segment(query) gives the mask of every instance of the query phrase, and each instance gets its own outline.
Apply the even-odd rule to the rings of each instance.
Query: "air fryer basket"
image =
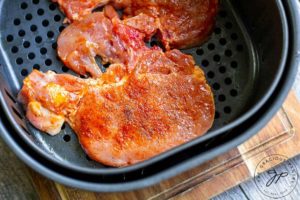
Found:
[[[46,0],[16,1],[3,0],[0,4],[0,35],[1,39],[0,72],[0,99],[2,107],[1,112],[1,135],[16,153],[27,163],[38,171],[49,177],[66,184],[92,190],[103,191],[119,191],[142,187],[154,183],[183,171],[235,146],[258,131],[276,111],[283,100],[293,80],[292,72],[296,67],[293,61],[292,43],[296,44],[296,35],[291,34],[293,26],[287,23],[294,23],[292,16],[286,16],[289,12],[294,13],[290,4],[296,4],[296,0],[287,2],[283,6],[281,1],[259,1],[255,2],[222,0],[215,30],[210,40],[200,47],[183,51],[193,55],[197,62],[205,72],[208,80],[214,91],[216,104],[216,118],[213,129],[204,136],[142,163],[127,168],[109,168],[90,160],[82,150],[76,136],[67,124],[58,136],[51,137],[33,128],[25,119],[24,112],[16,101],[17,94],[22,84],[22,80],[34,69],[38,69],[42,71],[52,70],[58,73],[74,73],[66,68],[59,60],[56,53],[56,40],[59,34],[65,27],[62,23],[64,16],[58,9],[56,5]],[[122,187],[125,182],[132,182],[132,186]],[[284,87],[280,92],[277,87]],[[114,187],[109,186],[114,182]]]

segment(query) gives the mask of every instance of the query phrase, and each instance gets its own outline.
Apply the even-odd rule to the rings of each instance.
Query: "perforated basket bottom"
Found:
[[[183,51],[192,55],[205,72],[208,80],[213,89],[216,106],[216,117],[213,129],[218,128],[230,122],[239,116],[248,103],[249,97],[254,84],[256,68],[254,55],[255,55],[251,42],[242,24],[235,14],[233,9],[227,1],[222,1],[222,3],[218,17],[216,27],[212,36],[207,42],[200,47]],[[56,49],[57,46],[56,41],[59,34],[66,27],[63,24],[64,15],[60,12],[56,5],[47,0],[17,1],[2,0],[0,25],[1,35],[1,44],[4,50],[4,55],[7,59],[6,66],[12,70],[12,76],[16,76],[15,91],[7,94],[13,102],[23,80],[34,68],[44,72],[52,70],[58,73],[68,73],[77,75],[65,67],[57,56]],[[100,164],[90,160],[83,151],[75,135],[68,125],[65,126],[59,135],[52,137],[40,132],[27,123],[18,107],[14,107],[13,110],[22,128],[27,132],[29,137],[41,148],[58,159],[73,165],[91,168],[105,167]]]

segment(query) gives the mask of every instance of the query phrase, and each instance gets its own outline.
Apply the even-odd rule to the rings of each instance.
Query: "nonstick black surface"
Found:
[[[267,97],[266,94],[275,88],[283,70],[283,63],[287,55],[287,42],[286,21],[280,10],[280,3],[272,1],[258,2],[256,7],[246,1],[231,1],[223,0],[221,4],[214,33],[206,43],[197,48],[189,49],[183,52],[193,55],[198,65],[205,71],[207,79],[213,89],[216,105],[216,117],[214,125],[208,136],[223,128],[228,127],[243,116],[248,114]],[[44,72],[52,70],[58,73],[68,73],[76,75],[62,64],[56,54],[56,42],[57,38],[66,25],[63,24],[64,16],[59,10],[57,5],[45,0],[15,1],[3,0],[0,4],[0,25],[1,49],[2,55],[0,64],[4,75],[3,80],[5,84],[2,91],[4,98],[3,104],[10,112],[7,120],[12,122],[21,138],[41,156],[67,168],[74,168],[78,171],[86,172],[90,170],[97,174],[97,169],[106,170],[113,174],[115,169],[104,166],[89,159],[83,151],[75,135],[67,124],[58,136],[52,137],[35,129],[29,124],[24,116],[24,112],[16,101],[16,96],[22,85],[22,81],[34,68]],[[249,17],[247,12],[255,12],[255,16]],[[214,140],[210,138],[207,142],[207,146]],[[198,141],[193,141],[195,145]]]

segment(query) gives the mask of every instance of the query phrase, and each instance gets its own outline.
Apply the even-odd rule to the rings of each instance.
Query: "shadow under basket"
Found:
[[[57,5],[46,0],[18,1],[3,0],[0,4],[0,90],[0,114],[0,133],[2,137],[15,153],[26,163],[40,173],[54,180],[71,186],[89,190],[107,192],[131,190],[148,186],[192,168],[238,145],[259,131],[272,117],[280,107],[294,81],[299,57],[299,30],[297,4],[297,0],[285,1],[259,1],[223,0],[221,3],[214,32],[208,41],[201,46],[182,51],[193,56],[198,64],[205,72],[207,79],[213,90],[216,106],[216,116],[213,128],[205,135],[146,161],[132,166],[121,168],[111,168],[92,161],[83,151],[75,134],[69,126],[65,125],[59,135],[53,137],[39,131],[30,125],[26,119],[24,111],[18,103],[16,97],[21,87],[23,79],[35,68],[44,72],[52,70],[58,73],[65,73],[76,74],[64,66],[57,56],[56,50],[57,46],[56,41],[60,33],[66,27],[63,23],[64,16],[59,10]],[[148,44],[155,45],[155,40]]]

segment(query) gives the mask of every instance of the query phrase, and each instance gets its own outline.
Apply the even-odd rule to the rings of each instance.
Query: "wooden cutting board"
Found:
[[[30,197],[37,196],[41,199],[54,199],[81,200],[110,199],[132,200],[139,199],[166,199],[170,198],[179,199],[207,199],[217,195],[230,188],[254,176],[256,166],[264,158],[270,155],[279,154],[291,158],[300,153],[300,104],[297,100],[294,92],[291,92],[281,109],[263,130],[248,141],[227,153],[217,157],[212,160],[205,163],[198,167],[151,187],[131,192],[106,194],[89,192],[68,187],[49,180],[38,174],[32,170],[25,167],[18,167],[17,173],[21,176],[28,174],[30,181],[22,177],[21,183],[26,184],[26,188],[32,188],[27,185],[32,183],[33,192],[24,191]],[[14,197],[16,194],[16,190],[12,190],[8,187],[6,197]],[[16,184],[20,185],[20,179],[16,179],[16,183],[10,183],[11,185]],[[16,162],[9,162],[12,164],[11,169],[15,169]],[[1,178],[1,165],[0,168],[0,185],[3,180]],[[0,163],[4,161],[0,157]],[[270,165],[266,170],[274,166]],[[9,170],[9,165],[5,167]]]

